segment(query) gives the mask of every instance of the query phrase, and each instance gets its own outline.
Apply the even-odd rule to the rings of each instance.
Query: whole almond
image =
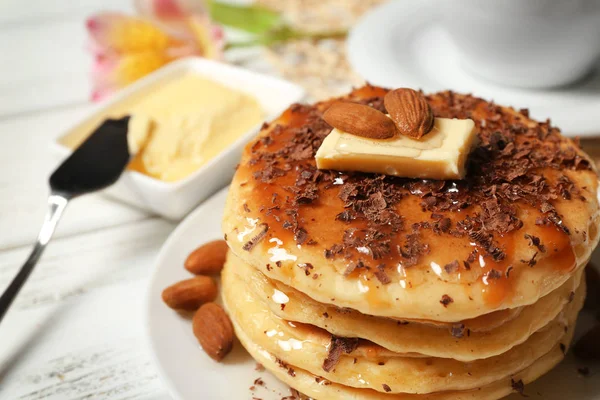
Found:
[[[192,321],[194,334],[205,352],[212,358],[217,361],[221,361],[231,350],[233,346],[234,332],[231,321],[223,309],[218,305],[214,303],[206,303],[198,309],[194,316]]]
[[[387,111],[401,134],[418,139],[429,132],[433,128],[434,118],[431,108],[423,95],[413,89],[402,88],[388,92],[384,98],[384,104]]]
[[[357,103],[345,102],[336,102],[329,107],[323,115],[323,119],[330,125],[342,131],[358,136],[374,139],[389,139],[396,135],[396,129],[393,121],[381,112],[371,107]]]
[[[205,276],[198,276],[193,278],[181,281],[165,289],[162,293],[162,300],[170,307],[179,310],[193,311],[197,309],[203,304],[212,301],[217,297],[218,291],[216,283],[212,278]]]
[[[219,274],[222,269],[225,262],[228,248],[227,243],[223,240],[216,240],[207,243],[199,247],[189,254],[183,266],[190,272],[197,275],[212,275]]]

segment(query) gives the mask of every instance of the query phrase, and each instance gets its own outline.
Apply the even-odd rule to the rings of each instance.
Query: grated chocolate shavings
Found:
[[[469,263],[472,263],[476,261],[477,257],[477,250],[473,250],[469,255],[466,261]]]
[[[385,392],[389,392],[387,393],[391,392],[391,389],[389,385],[385,384],[382,385],[382,386]]]
[[[294,238],[295,240],[298,245],[302,245],[303,244],[307,241],[308,237],[308,235],[307,231],[303,228],[299,228],[295,231]]]
[[[362,261],[357,261],[359,262],[352,262],[349,264],[344,272],[344,276],[348,276],[353,273],[356,269],[362,269],[366,267]]]
[[[449,263],[444,266],[444,270],[449,274],[456,272],[459,268],[459,264],[458,260],[455,260]]]
[[[538,254],[537,250],[529,260],[519,260],[523,263],[526,264],[530,267],[536,266],[537,262],[536,258]]]
[[[403,264],[406,267],[414,266],[418,263],[419,257],[430,252],[428,244],[422,242],[420,236],[418,232],[414,232],[406,236],[404,245],[397,249],[401,257],[405,260]]]
[[[290,395],[282,397],[281,400],[301,400],[301,396],[300,396],[299,392],[292,388],[290,388]]]
[[[264,386],[265,384],[263,380],[259,377],[260,378],[255,379],[254,384],[256,386]]]
[[[387,274],[385,270],[385,264],[381,264],[376,267],[376,268],[374,272],[375,277],[384,285],[388,285],[391,281],[390,277]]]
[[[342,221],[345,222],[351,222],[356,217],[352,214],[354,213],[350,210],[344,210],[344,211],[336,215],[336,220]]]
[[[347,338],[339,337],[332,335],[327,358],[324,361],[322,367],[326,372],[330,372],[338,363],[342,353],[351,354],[358,346],[359,342],[359,338]]]
[[[269,166],[264,169],[253,173],[255,178],[260,180],[265,183],[271,183],[277,178],[285,175],[287,173],[283,169],[273,166]]]
[[[265,223],[263,223],[258,226],[260,229],[257,235],[256,235],[243,245],[243,250],[247,251],[251,251],[266,235],[269,228],[269,226]]]
[[[295,370],[282,360],[278,358],[276,358],[276,361],[279,367],[287,371],[288,375],[289,375],[293,377],[296,377]]]
[[[495,269],[491,269],[490,271],[486,273],[485,277],[489,280],[494,280],[502,278],[503,274],[499,271]]]
[[[331,384],[331,382],[323,377],[318,376],[316,377],[315,378],[315,382],[318,384],[326,386]]]
[[[525,234],[524,237],[530,241],[530,245],[535,246],[542,254],[546,251],[545,247],[541,242],[540,238],[529,234]]]
[[[515,381],[515,380],[511,378],[511,386],[513,390],[523,396],[525,396],[524,392],[525,386],[522,380]]]
[[[324,257],[327,259],[331,259],[342,252],[344,248],[340,245],[336,244],[329,249],[325,249],[324,253]]]
[[[311,271],[312,271],[314,267],[313,266],[311,263],[300,263],[302,264],[298,264],[298,267],[304,270],[306,276],[307,276],[311,275]]]
[[[452,336],[457,338],[461,338],[464,336],[466,328],[464,324],[460,323],[457,323],[452,325],[451,332]]]
[[[437,229],[438,227],[440,231],[445,233],[449,231],[451,227],[452,223],[450,219],[450,218],[445,217],[447,218],[442,218],[436,225]]]
[[[454,301],[451,297],[446,294],[445,293],[440,301],[440,303],[445,307],[446,307],[450,304],[454,302]]]

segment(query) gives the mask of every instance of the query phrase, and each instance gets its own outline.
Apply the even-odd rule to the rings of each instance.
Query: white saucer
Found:
[[[162,290],[171,284],[191,276],[183,267],[184,260],[191,251],[203,243],[223,237],[220,226],[227,192],[225,187],[199,206],[174,230],[162,247],[151,275],[144,306],[146,339],[163,382],[173,400],[250,400],[257,397],[266,400],[279,400],[283,397],[290,395],[290,389],[266,371],[255,371],[256,363],[238,342],[234,342],[234,349],[222,363],[215,362],[205,354],[193,334],[191,320],[168,308],[161,300]],[[248,389],[259,376],[266,384],[256,386],[255,390]]]
[[[435,12],[429,0],[398,0],[386,3],[371,11],[358,22],[350,33],[347,44],[350,64],[364,79],[375,85],[390,87],[405,87],[420,88],[427,92],[451,89],[458,92],[469,93],[503,105],[510,105],[516,108],[529,108],[532,117],[542,121],[548,118],[568,136],[600,136],[600,68],[582,81],[571,86],[545,90],[532,90],[503,87],[473,76],[463,70],[454,45],[435,20]]]

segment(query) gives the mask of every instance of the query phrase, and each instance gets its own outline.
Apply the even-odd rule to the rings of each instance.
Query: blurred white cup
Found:
[[[459,51],[462,64],[466,70],[489,80],[505,85],[529,88],[540,88],[560,86],[576,81],[590,72],[600,57],[600,0],[439,0],[435,2],[440,20]]]

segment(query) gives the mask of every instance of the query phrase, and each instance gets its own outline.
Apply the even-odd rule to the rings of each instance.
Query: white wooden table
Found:
[[[0,327],[0,399],[168,399],[143,341],[142,304],[149,272],[158,251],[175,224],[96,195],[76,199],[68,209],[53,241]],[[49,149],[51,141],[68,127],[76,122],[90,109],[88,72],[91,58],[85,51],[85,18],[98,10],[131,11],[133,0],[1,0],[0,5],[0,292],[6,287],[28,254],[46,212],[47,177],[57,163]]]

